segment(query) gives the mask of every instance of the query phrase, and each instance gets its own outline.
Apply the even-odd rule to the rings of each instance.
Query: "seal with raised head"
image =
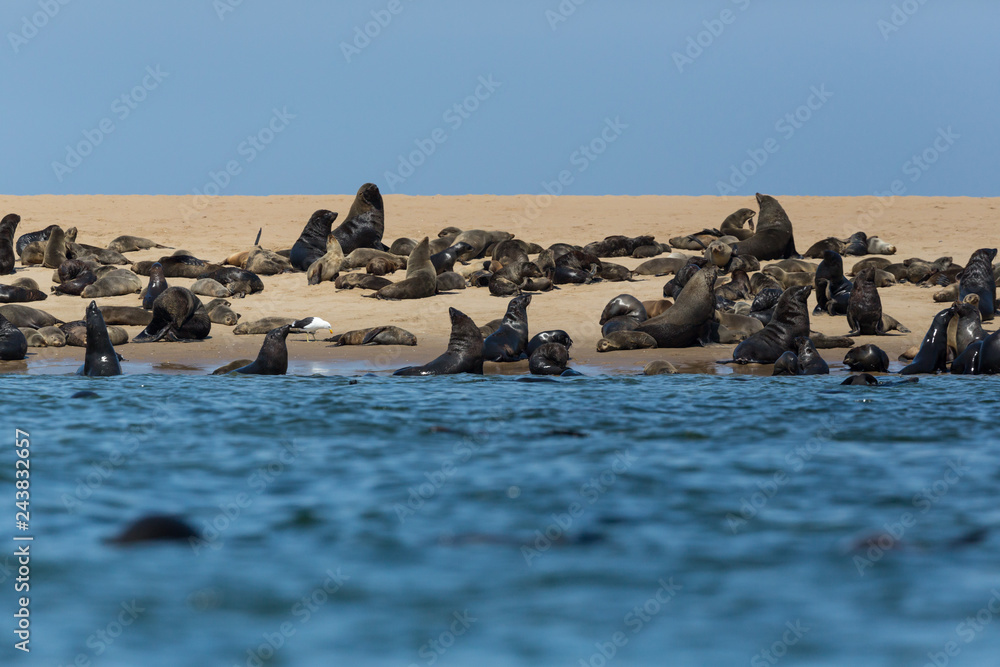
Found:
[[[455,262],[459,256],[472,250],[472,246],[465,242],[461,242],[453,245],[444,250],[433,255],[430,258],[438,274],[449,271],[453,271]]]
[[[935,315],[915,357],[911,363],[900,370],[901,375],[925,373],[947,372],[948,339],[948,328],[956,309],[954,305]]]
[[[324,255],[327,249],[327,239],[332,230],[332,225],[338,214],[324,209],[314,211],[292,248],[289,259],[293,267],[302,271],[307,271],[310,265]]]
[[[286,341],[291,326],[287,324],[268,332],[255,361],[248,365],[235,369],[235,373],[261,375],[286,375],[288,364],[288,357]]]
[[[149,280],[147,288],[142,300],[142,307],[151,311],[153,302],[159,295],[168,288],[162,264],[156,261],[151,267],[149,273]]]
[[[238,322],[240,315],[231,309],[231,302],[221,298],[216,298],[204,306],[211,322],[221,324],[227,326],[235,326]]]
[[[404,376],[422,376],[466,373],[483,374],[483,348],[484,342],[482,334],[471,318],[454,308],[448,308],[452,327],[447,351],[432,361],[422,366],[406,367],[395,371],[393,375]]]
[[[715,266],[707,266],[700,269],[689,279],[676,298],[674,305],[661,314],[642,322],[635,330],[650,335],[660,348],[684,347],[707,342],[711,327],[710,323],[715,320],[716,304],[714,289],[717,272]]]
[[[838,252],[831,250],[825,250],[822,254],[823,258],[814,275],[814,282],[817,304],[814,313],[846,314],[848,304],[853,285],[844,275],[843,258]]]
[[[851,330],[848,336],[867,335],[885,335],[881,301],[874,280],[875,268],[866,268],[855,277],[854,284],[848,301],[847,320]]]
[[[513,362],[525,358],[527,346],[529,341],[527,315],[526,310],[532,299],[531,294],[524,294],[511,299],[506,312],[498,329],[484,340],[483,357],[485,361],[504,362]]]
[[[789,288],[782,293],[774,308],[774,312],[767,325],[760,331],[754,333],[736,347],[733,352],[733,361],[743,364],[748,363],[773,363],[786,351],[795,351],[795,338],[809,336],[809,315],[807,305],[807,299],[812,290],[812,285]]]
[[[54,226],[47,242],[43,260],[43,267],[57,269],[67,260],[67,245],[64,232],[61,227]]]
[[[851,371],[858,372],[888,372],[889,366],[889,358],[886,352],[880,348],[872,344],[867,344],[849,350],[845,356],[844,363]]]
[[[802,371],[797,354],[790,350],[782,353],[780,357],[775,362],[772,371],[772,376],[797,376],[802,374]]]
[[[337,238],[331,233],[327,238],[326,253],[310,264],[307,270],[307,284],[314,285],[327,281],[332,281],[337,278],[344,262],[344,253]]]
[[[354,201],[345,219],[332,233],[340,244],[345,256],[358,248],[371,248],[385,251],[389,250],[382,242],[385,216],[383,199],[377,186],[371,183],[365,183],[358,190]]]
[[[747,239],[754,235],[754,225],[753,218],[756,214],[755,210],[748,208],[741,208],[728,216],[724,221],[720,227],[721,234],[725,236],[733,236],[742,241]],[[748,225],[748,229],[743,229],[744,225]]]
[[[0,315],[0,360],[5,361],[11,361],[24,359],[27,353],[28,344],[25,336],[20,329],[1,314]]]
[[[734,247],[734,255],[751,255],[761,260],[784,259],[797,256],[791,222],[783,208],[774,197],[757,193],[756,197],[760,210],[755,234],[747,239],[739,242]]]
[[[153,302],[151,322],[144,331],[134,337],[133,342],[138,343],[161,341],[197,340],[207,338],[211,328],[211,321],[201,301],[189,290],[183,287],[173,286],[161,293]]]
[[[994,319],[996,308],[996,285],[992,263],[997,254],[997,248],[983,248],[975,251],[961,274],[959,285],[959,298],[964,299],[967,294],[977,294],[979,298],[979,310],[983,321],[990,321]]]
[[[829,374],[830,371],[827,363],[819,354],[811,339],[807,336],[800,336],[793,341],[798,349],[797,355],[802,375],[806,375]]]
[[[78,374],[92,377],[121,375],[122,373],[118,355],[115,351],[109,336],[106,323],[102,314],[95,301],[91,301],[86,310],[86,348],[85,361],[82,367],[78,370]]]
[[[415,299],[433,296],[437,290],[437,272],[430,260],[429,245],[429,238],[425,238],[417,245],[408,257],[406,278],[399,282],[388,285],[380,289],[372,295],[365,295],[380,299]]]
[[[7,214],[0,222],[0,275],[4,275],[14,273],[16,257],[14,251],[14,236],[18,225],[21,219],[19,215],[15,214]]]

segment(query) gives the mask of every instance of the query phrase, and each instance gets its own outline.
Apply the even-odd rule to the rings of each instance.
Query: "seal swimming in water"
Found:
[[[529,357],[529,372],[534,375],[562,375],[568,370],[566,365],[569,359],[569,352],[563,345],[553,342],[548,342],[536,348]]]
[[[797,376],[802,374],[802,371],[797,354],[790,350],[782,353],[780,357],[775,361],[771,376]]]
[[[845,356],[844,363],[851,371],[857,372],[861,371],[866,372],[888,372],[889,366],[889,359],[886,352],[873,344],[868,344],[849,350]]]
[[[292,248],[289,259],[293,267],[302,271],[307,271],[312,263],[321,258],[327,252],[327,239],[332,230],[332,225],[338,214],[324,209],[314,211]]]
[[[689,279],[676,298],[674,305],[661,314],[643,322],[634,330],[650,335],[660,348],[683,347],[706,342],[710,328],[710,323],[715,319],[716,303],[714,288],[717,272],[715,266],[707,266],[700,269]]]
[[[760,331],[754,333],[736,347],[733,352],[733,361],[737,363],[774,363],[783,353],[794,349],[794,340],[799,337],[809,337],[809,319],[807,300],[813,289],[811,285],[789,288],[783,292],[774,308],[774,312],[768,324]]]
[[[261,375],[283,375],[287,373],[288,361],[286,338],[292,326],[286,324],[267,333],[257,357],[254,362],[246,366],[235,369],[235,373]]]
[[[900,369],[900,375],[943,372],[947,372],[948,336],[948,328],[956,309],[954,305],[935,315],[929,328],[912,363]]]
[[[201,301],[189,290],[183,287],[173,286],[161,293],[153,302],[152,320],[145,330],[133,338],[133,342],[140,343],[160,341],[198,340],[206,338],[210,334],[211,322]]]
[[[977,294],[979,298],[979,309],[982,321],[990,321],[994,319],[996,308],[996,284],[994,276],[992,262],[997,254],[997,248],[983,248],[975,251],[962,272],[959,284],[959,298],[964,299],[967,294]]]
[[[91,301],[86,311],[86,351],[84,365],[79,369],[78,374],[93,377],[113,376],[122,374],[119,358],[112,345],[104,318],[95,301]]]
[[[166,515],[147,515],[131,523],[118,535],[107,541],[117,544],[128,544],[151,541],[173,541],[199,539],[198,533],[186,523],[177,517]]]
[[[384,203],[378,187],[371,183],[365,183],[358,190],[354,201],[344,221],[331,233],[338,239],[344,255],[348,255],[357,248],[371,248],[384,251],[390,249],[381,242],[384,231]]]
[[[408,256],[406,278],[398,283],[393,283],[380,289],[372,295],[365,295],[379,299],[415,299],[433,296],[437,290],[437,273],[430,259],[428,236],[421,241]]]
[[[798,351],[797,355],[802,375],[806,375],[829,374],[829,367],[826,361],[822,359],[812,341],[808,336],[801,336],[794,339],[793,343],[798,347]]]
[[[530,294],[524,294],[511,299],[500,326],[497,330],[485,339],[483,349],[483,357],[485,361],[504,362],[512,362],[525,358],[528,341],[528,326],[526,309],[530,304],[532,298]]]
[[[16,257],[14,251],[14,236],[17,227],[21,219],[19,215],[15,214],[7,214],[0,222],[0,275],[4,275],[14,273]]]
[[[479,329],[468,316],[454,308],[449,308],[452,329],[447,351],[429,363],[422,366],[406,367],[398,370],[392,375],[405,376],[421,376],[466,373],[483,374],[483,336]]]
[[[151,310],[153,302],[161,293],[167,289],[168,285],[165,278],[163,266],[159,262],[155,262],[150,268],[148,285],[145,293],[142,299],[142,307],[147,310]]]
[[[760,260],[785,259],[797,256],[795,248],[792,224],[783,208],[774,197],[757,193],[756,197],[760,210],[758,217],[756,233],[748,238],[735,244],[734,255],[751,255]]]
[[[27,353],[28,344],[25,335],[12,323],[0,313],[0,360],[7,361],[19,360],[24,359]]]
[[[868,335],[885,335],[881,301],[874,280],[875,268],[866,268],[855,277],[853,288],[848,301],[847,316],[848,325],[852,328],[847,336]]]

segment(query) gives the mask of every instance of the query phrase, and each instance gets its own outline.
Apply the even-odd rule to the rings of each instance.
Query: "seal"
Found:
[[[0,360],[5,361],[23,360],[26,357],[28,345],[26,337],[15,324],[11,322],[0,313]]]
[[[677,373],[676,369],[669,361],[661,360],[656,360],[648,363],[643,369],[643,375],[650,376],[654,375],[671,374]]]
[[[48,298],[48,295],[37,289],[32,289],[11,285],[0,285],[0,303],[24,303],[44,300]]]
[[[684,347],[707,342],[711,327],[710,323],[715,320],[716,302],[713,289],[718,271],[712,266],[707,266],[697,271],[688,281],[678,295],[673,306],[658,316],[648,319],[639,325],[636,330],[650,335],[660,348]]]
[[[24,335],[27,347],[47,347],[44,337],[40,335],[37,330],[29,328],[17,328]]]
[[[334,281],[334,285],[337,290],[357,288],[376,291],[393,284],[391,281],[383,277],[369,274],[350,273],[339,275]]]
[[[798,348],[798,360],[801,370],[800,374],[806,375],[829,374],[830,370],[826,361],[822,359],[812,341],[808,336],[799,336],[793,342]]]
[[[208,337],[211,327],[211,321],[201,301],[189,290],[183,287],[173,286],[161,293],[153,302],[151,323],[142,332],[134,337],[133,342],[138,343],[161,341],[200,340]]]
[[[635,297],[627,294],[620,294],[614,298],[605,306],[599,322],[602,326],[602,336],[606,336],[613,331],[623,330],[630,331],[635,329],[649,318],[642,302]]]
[[[814,313],[846,314],[849,300],[853,285],[844,275],[843,258],[838,252],[831,250],[825,250],[822,255],[822,260],[815,273],[814,282],[817,304]]]
[[[390,247],[389,252],[392,254],[405,257],[408,256],[417,243],[417,240],[405,237],[402,237],[395,240]]]
[[[802,374],[802,371],[797,354],[790,350],[782,353],[775,362],[773,367],[772,376],[797,376]]]
[[[153,264],[160,263],[166,278],[177,277],[194,279],[203,278],[203,274],[224,268],[220,265],[210,263],[187,254],[179,255],[174,255],[161,257],[156,262],[146,261],[137,262],[132,265],[132,271],[139,275],[148,276],[152,269]]]
[[[599,353],[640,349],[651,349],[657,347],[657,340],[651,335],[641,331],[614,331],[607,336],[599,340],[596,348]]]
[[[637,275],[651,275],[658,276],[662,275],[675,274],[687,265],[689,260],[685,257],[666,257],[664,258],[657,258],[645,261],[633,270],[633,273]]]
[[[755,210],[748,208],[742,208],[727,216],[720,228],[721,235],[732,236],[742,241],[747,239],[754,235],[754,225],[753,218],[756,214]],[[743,229],[744,225],[748,225],[748,229]]]
[[[150,268],[148,285],[145,293],[142,298],[142,307],[151,311],[153,302],[168,286],[164,273],[163,265],[156,261]]]
[[[95,301],[91,301],[86,311],[86,351],[84,365],[79,369],[78,374],[90,377],[116,376],[122,374],[119,358],[113,347],[104,318]]]
[[[483,357],[485,361],[504,362],[511,362],[518,361],[526,357],[527,345],[529,341],[527,315],[526,310],[530,303],[532,298],[530,294],[524,294],[511,299],[500,326],[497,330],[485,339],[483,347]]]
[[[467,243],[473,248],[458,258],[463,261],[468,261],[483,257],[488,247],[490,246],[513,238],[513,234],[507,232],[497,231],[473,230],[466,230],[458,234],[455,238],[450,241],[450,245],[456,244],[462,242]]]
[[[993,321],[996,309],[996,284],[994,276],[992,263],[997,254],[997,248],[982,248],[974,252],[961,274],[959,285],[959,298],[964,299],[969,294],[977,294],[979,298],[979,310],[983,321]]]
[[[453,271],[455,262],[459,256],[472,250],[472,246],[465,242],[461,242],[453,245],[446,249],[431,256],[430,259],[438,274],[450,271]],[[503,260],[497,260],[503,262]]]
[[[0,222],[0,275],[6,275],[14,272],[16,257],[14,251],[14,236],[18,225],[21,219],[19,215],[15,214],[7,214]]]
[[[127,269],[113,269],[82,290],[81,295],[85,298],[94,298],[118,296],[141,293],[142,282],[138,275]]]
[[[172,249],[172,247],[160,244],[149,239],[135,236],[124,235],[115,238],[107,245],[107,249],[120,253],[130,252],[151,249],[149,248]]]
[[[388,252],[383,251],[370,248],[358,248],[343,258],[341,265],[341,270],[346,270],[358,268],[364,268],[374,260],[378,259],[386,262],[392,265],[392,273],[396,270],[403,269],[407,267],[409,252],[406,257],[401,257]]]
[[[563,346],[568,350],[572,347],[573,342],[570,336],[566,331],[560,330],[549,330],[537,334],[530,339],[525,352],[530,356],[537,348],[546,343],[557,343]]]
[[[0,307],[0,314],[10,321],[16,327],[25,327],[37,329],[44,327],[62,323],[62,321],[56,318],[47,312],[27,306],[19,304],[7,304]]]
[[[233,372],[239,368],[246,366],[254,362],[250,359],[240,359],[229,363],[212,371],[211,375],[224,375]]]
[[[844,363],[851,371],[858,372],[888,372],[889,366],[889,359],[886,352],[873,344],[868,344],[849,350],[845,356]]]
[[[340,244],[343,252],[346,256],[358,248],[371,248],[384,251],[390,249],[381,242],[384,231],[384,206],[382,197],[377,186],[371,183],[365,183],[358,190],[354,201],[344,221],[332,233]]]
[[[396,264],[383,258],[374,258],[368,262],[365,268],[366,273],[378,276],[382,276],[393,273],[398,270]],[[454,272],[446,272],[450,274]]]
[[[770,320],[761,331],[754,333],[736,347],[733,352],[733,361],[737,363],[774,363],[784,351],[794,350],[796,337],[809,337],[809,319],[807,300],[812,290],[812,285],[798,287],[791,287],[783,292],[774,307],[774,312]]]
[[[429,363],[422,366],[405,367],[394,372],[395,376],[422,376],[466,373],[483,374],[483,350],[484,342],[482,334],[471,318],[454,308],[448,308],[452,327],[447,351]]]
[[[529,357],[529,372],[534,375],[563,375],[567,370],[567,365],[569,358],[568,350],[563,345],[553,342],[548,342],[537,347]]]
[[[626,257],[631,256],[637,248],[650,245],[656,242],[653,236],[642,236],[631,238],[621,235],[614,235],[605,238],[604,240],[590,243],[583,247],[583,251],[601,258]]]
[[[860,231],[855,233],[847,240],[842,254],[853,256],[862,256],[868,254],[868,240],[867,235]]]
[[[649,318],[655,317],[665,312],[674,304],[670,299],[655,299],[653,300],[646,300],[642,302]]]
[[[46,347],[62,347],[66,345],[66,338],[62,330],[55,326],[51,326],[47,327],[43,327],[36,332],[42,338]]]
[[[285,375],[288,367],[288,357],[286,339],[289,332],[292,327],[286,324],[267,333],[257,357],[251,364],[235,369],[235,373],[258,375]]]
[[[224,299],[216,298],[204,306],[211,322],[228,326],[235,326],[240,318],[240,314],[236,313],[230,308],[231,303]]]
[[[314,211],[292,248],[289,259],[292,266],[302,271],[307,271],[310,265],[326,253],[328,237],[331,233],[333,223],[336,219],[338,214],[324,209]]]
[[[868,253],[882,255],[892,255],[896,253],[896,248],[895,246],[883,241],[877,237],[873,236],[868,238]]]
[[[118,535],[107,541],[117,544],[130,544],[151,541],[175,541],[197,539],[201,538],[197,532],[182,520],[176,517],[167,515],[147,515],[131,523]]]
[[[259,246],[255,246],[248,253],[246,260],[242,267],[236,268],[243,268],[258,275],[278,275],[284,273],[293,271],[290,261],[281,255],[270,250],[265,249]]]
[[[715,292],[717,297],[721,297],[735,301],[752,299],[753,293],[748,275],[743,269],[732,272],[730,281],[716,288]]]
[[[236,267],[223,267],[198,275],[198,279],[210,278],[220,283],[229,290],[231,296],[242,297],[263,291],[264,285],[260,277],[250,271]]]
[[[738,255],[751,255],[760,260],[784,259],[798,256],[795,248],[792,224],[783,208],[774,197],[757,193],[756,197],[760,210],[756,233],[747,239],[739,242],[734,246],[734,253]]]
[[[981,374],[981,369],[982,353],[984,340],[977,340],[970,343],[961,354],[956,357],[951,366],[950,371],[951,374]]]
[[[146,326],[152,321],[152,312],[138,307],[116,306],[102,306],[100,308],[105,324],[115,325],[138,326]]]
[[[731,246],[719,240],[715,240],[709,244],[704,253],[704,258],[720,269],[725,269],[731,261],[733,251]]]
[[[851,330],[848,336],[865,335],[885,335],[881,301],[874,280],[875,269],[869,268],[864,270],[855,277],[854,286],[850,294],[847,311],[847,320]]]
[[[66,253],[68,258],[83,259],[88,259],[106,265],[126,265],[130,262],[123,254],[100,247],[83,244],[68,242]]]
[[[26,233],[17,238],[15,249],[16,254],[20,256],[24,248],[28,245],[34,242],[46,242],[52,231],[57,225],[52,224],[40,231]]]
[[[406,278],[399,282],[388,285],[380,289],[372,295],[365,295],[379,299],[412,299],[432,297],[437,292],[437,272],[430,260],[428,236],[421,241],[408,256]]]
[[[51,233],[47,242],[42,264],[47,268],[58,269],[67,259],[67,246],[64,232],[61,227],[55,226]]]
[[[337,238],[331,233],[327,238],[326,253],[308,266],[307,273],[307,284],[316,285],[322,282],[335,280],[339,275],[345,259],[343,251]]]
[[[395,326],[379,326],[367,330],[361,341],[361,345],[390,345],[413,346],[417,346],[417,340],[416,336],[407,331]]]
[[[948,328],[956,309],[954,305],[935,315],[929,328],[912,363],[899,370],[901,375],[925,373],[947,372],[948,339]]]
[[[226,286],[211,278],[203,278],[196,281],[190,286],[190,290],[195,294],[201,296],[205,296],[215,298],[224,298],[230,296],[230,291]]]
[[[233,333],[236,335],[246,335],[265,334],[275,329],[285,325],[292,325],[296,320],[296,318],[278,317],[268,317],[257,320],[242,322],[235,326]]]
[[[436,288],[438,292],[446,292],[456,290],[467,289],[466,279],[459,274],[453,271],[449,271],[438,274],[436,281]]]

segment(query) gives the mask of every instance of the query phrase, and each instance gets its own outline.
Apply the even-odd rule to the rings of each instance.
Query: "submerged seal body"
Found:
[[[878,347],[872,344],[867,344],[862,346],[854,348],[848,351],[844,359],[844,363],[851,371],[860,372],[888,372],[889,366],[889,359],[887,353]]]

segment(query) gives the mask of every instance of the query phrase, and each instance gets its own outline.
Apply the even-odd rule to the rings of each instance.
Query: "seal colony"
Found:
[[[24,209],[5,215],[0,244],[0,260],[14,256],[13,275],[0,281],[0,302],[23,309],[7,318],[29,343],[28,362],[47,347],[72,346],[87,339],[85,303],[97,301],[113,344],[119,346],[122,333],[134,342],[201,344],[234,334],[261,335],[312,317],[330,327],[290,327],[288,338],[292,363],[301,333],[348,332],[326,340],[336,347],[355,345],[437,345],[427,328],[442,331],[453,303],[484,331],[483,361],[551,372],[567,367],[561,351],[548,347],[533,365],[528,313],[540,313],[546,330],[560,329],[582,342],[584,351],[600,350],[622,359],[634,358],[627,350],[718,348],[736,364],[772,364],[787,353],[813,361],[822,352],[836,372],[851,364],[834,359],[859,345],[887,346],[913,328],[916,336],[930,325],[931,317],[913,318],[886,296],[917,286],[931,288],[920,296],[958,303],[975,297],[979,329],[972,324],[968,305],[945,325],[945,365],[962,357],[957,369],[990,373],[993,340],[984,345],[996,306],[995,249],[978,248],[963,267],[950,257],[891,257],[902,244],[883,229],[842,230],[840,221],[804,238],[795,224],[797,211],[765,193],[734,203],[727,214],[692,224],[676,218],[625,234],[537,243],[532,223],[477,229],[469,216],[432,226],[422,234],[393,235],[393,216],[374,183],[360,187],[346,215],[315,206],[299,210],[296,235],[275,232],[273,222],[256,215],[243,233],[231,228],[224,250],[205,251],[202,239],[131,227],[115,229],[98,244],[87,225],[68,219],[39,219]],[[566,294],[601,293],[609,282],[619,283],[614,302],[588,312],[568,313],[557,306]],[[369,296],[363,315],[342,316],[340,291]],[[903,361],[941,371],[936,351],[917,358],[919,344]],[[854,364],[884,373],[881,348]],[[499,321],[511,299],[533,298],[535,305],[508,313],[506,325]],[[284,306],[288,293],[308,299],[308,308]],[[496,302],[495,306],[466,308],[472,297]],[[411,300],[420,303],[416,310],[393,305]],[[634,364],[639,369],[650,359],[647,354]],[[63,336],[43,330],[56,327]]]

